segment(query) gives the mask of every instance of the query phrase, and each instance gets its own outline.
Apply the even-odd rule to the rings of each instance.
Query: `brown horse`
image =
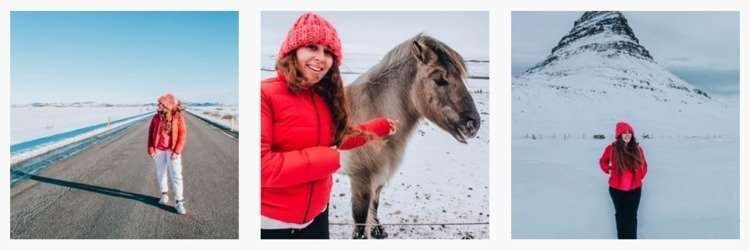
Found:
[[[386,238],[387,234],[378,219],[377,214],[380,193],[387,180],[395,173],[402,158],[407,143],[419,120],[425,117],[450,134],[459,142],[466,143],[466,139],[475,136],[480,126],[480,117],[475,107],[473,100],[464,83],[467,73],[463,58],[457,52],[438,40],[424,34],[420,34],[399,45],[387,53],[381,61],[356,79],[346,90],[350,101],[351,120],[357,123],[376,117],[383,116],[400,121],[397,133],[383,141],[370,144],[350,152],[346,156],[344,172],[350,177],[352,196],[352,211],[355,224],[352,238]]]

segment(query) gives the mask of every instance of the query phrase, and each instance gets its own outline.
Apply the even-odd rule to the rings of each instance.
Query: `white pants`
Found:
[[[167,171],[171,179],[171,183],[174,194],[175,200],[183,200],[183,182],[182,173],[181,154],[174,160],[171,159],[172,151],[163,151],[157,150],[155,157],[157,182],[161,193],[167,193],[169,190],[167,178]]]

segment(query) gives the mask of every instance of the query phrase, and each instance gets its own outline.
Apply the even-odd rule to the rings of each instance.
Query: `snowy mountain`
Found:
[[[735,100],[724,100],[694,86],[673,74],[654,60],[651,53],[641,44],[621,12],[586,12],[575,22],[570,32],[561,39],[544,61],[537,64],[513,79],[512,83],[513,137],[569,137],[590,138],[594,134],[603,134],[609,138],[613,133],[614,124],[621,119],[632,122],[639,137],[645,134],[658,137],[686,136],[709,137],[736,137],[738,133],[738,105]],[[680,41],[674,41],[677,47]]]
[[[514,239],[611,239],[616,237],[615,213],[607,188],[608,175],[601,171],[597,162],[604,148],[612,140],[615,122],[622,120],[630,122],[634,127],[637,139],[647,158],[648,170],[638,213],[638,237],[653,239],[737,239],[739,235],[739,108],[736,98],[729,99],[703,91],[671,73],[653,59],[659,51],[650,51],[641,44],[623,14],[616,12],[586,12],[574,24],[570,32],[561,39],[546,59],[517,76],[512,80],[512,234]],[[603,135],[606,139],[593,139],[595,135]],[[680,41],[674,41],[674,46],[681,46]]]

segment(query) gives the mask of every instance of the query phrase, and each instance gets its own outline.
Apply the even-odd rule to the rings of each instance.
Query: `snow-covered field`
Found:
[[[107,126],[103,126],[74,136],[63,137],[45,142],[40,142],[40,144],[36,144],[32,147],[26,149],[17,153],[12,152],[11,161],[11,166],[21,162],[41,155],[51,151],[65,146],[74,143],[105,133],[110,132],[121,127],[130,125],[138,121],[152,116],[152,113],[146,113],[115,122]]]
[[[195,115],[208,120],[226,127],[233,131],[239,131],[239,111],[238,106],[192,106],[188,107],[188,111]]]
[[[616,238],[614,210],[608,191],[608,176],[599,169],[598,160],[607,144],[613,141],[617,121],[628,121],[634,128],[636,138],[644,149],[648,165],[638,217],[638,238],[698,239],[739,238],[739,104],[736,97],[728,97],[707,93],[677,76],[651,58],[647,49],[638,43],[623,15],[616,12],[586,13],[577,21],[569,34],[563,38],[544,61],[512,79],[512,237],[552,239],[563,238]]]
[[[437,225],[394,225],[384,226],[390,238],[401,239],[489,239],[489,231],[489,79],[471,79],[466,81],[482,120],[482,125],[477,135],[466,144],[458,143],[446,132],[426,120],[422,121],[413,134],[398,172],[382,191],[379,212],[381,224],[405,223],[416,224],[433,223]],[[336,174],[330,205],[331,239],[351,239],[352,225],[337,225],[333,223],[352,223],[349,180],[347,176]],[[379,60],[381,56],[348,55],[342,71],[356,71],[351,74],[343,73],[345,84],[349,83]],[[487,61],[478,63],[467,63],[470,73],[487,77],[489,68]],[[263,69],[273,69],[274,57],[266,54],[262,61]],[[439,225],[442,223],[487,223],[471,225]],[[264,78],[273,76],[276,72],[262,71],[260,75]]]
[[[153,111],[153,107],[39,107],[26,106],[22,107],[11,107],[11,145],[80,128],[96,124],[103,123],[148,112]]]
[[[666,238],[670,239],[697,238],[739,238],[739,145],[737,139],[674,138],[670,139],[649,139],[641,140],[649,165],[649,172],[644,181],[638,219],[638,238]],[[574,238],[596,239],[601,238],[616,238],[614,211],[608,192],[607,176],[598,168],[598,160],[604,148],[611,140],[577,139],[564,140],[560,139],[538,140],[514,138],[512,142],[512,238],[539,238],[543,239]]]
[[[11,165],[40,155],[63,146],[80,141],[141,119],[144,116],[134,117],[133,116],[149,113],[153,108],[141,106],[135,107],[122,107],[112,106],[108,107],[98,106],[83,106],[79,107],[69,106],[45,106],[41,107],[29,106],[12,106],[11,111]],[[105,126],[94,126],[102,123]]]

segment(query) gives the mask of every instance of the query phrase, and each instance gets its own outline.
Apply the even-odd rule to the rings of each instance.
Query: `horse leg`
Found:
[[[371,223],[372,228],[369,232],[371,233],[371,237],[377,239],[384,239],[388,237],[388,235],[384,227],[380,224],[378,216],[379,198],[384,184],[377,184],[375,189],[373,193],[373,198],[371,199],[372,203],[370,209],[369,219],[368,223]]]
[[[368,213],[372,195],[371,193],[370,180],[370,176],[363,176],[351,175],[350,178],[351,182],[352,202],[352,213],[355,224],[352,236],[353,239],[366,239],[367,237],[365,224],[368,217]]]

